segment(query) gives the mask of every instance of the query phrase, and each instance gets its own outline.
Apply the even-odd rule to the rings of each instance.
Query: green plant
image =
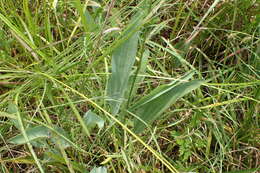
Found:
[[[259,137],[257,133],[259,129],[260,78],[259,37],[259,3],[255,0],[215,1],[156,0],[126,1],[105,0],[67,1],[63,0],[29,1],[0,0],[0,172],[19,172],[23,171],[48,172],[157,172],[257,172],[259,168]]]

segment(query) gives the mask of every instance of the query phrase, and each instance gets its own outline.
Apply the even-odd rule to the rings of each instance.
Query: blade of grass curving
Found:
[[[186,65],[190,67],[191,69],[196,71],[197,72],[198,72],[195,67],[188,62],[183,56],[182,58],[182,54],[181,56],[177,51],[167,40],[163,39],[164,42],[165,40],[165,43],[171,48],[166,48],[152,41],[149,41],[148,44],[150,44],[159,48],[160,48],[165,51],[169,53],[174,57],[175,57],[184,65]],[[185,67],[187,71],[189,69],[184,66],[184,69]]]
[[[194,80],[187,82],[187,80],[191,78],[194,72],[192,72],[185,75],[179,80],[175,81],[170,84],[168,84],[160,86],[152,91],[149,95],[145,96],[133,106],[133,107],[129,109],[136,114],[140,118],[145,122],[148,124],[153,122],[155,119],[180,98],[184,96],[186,94],[199,87],[201,87],[199,86],[205,82],[201,80]],[[134,132],[139,133],[143,131],[145,127],[144,123],[137,119],[135,119],[134,126]]]
[[[65,145],[63,144],[67,142],[65,140],[60,138],[60,137],[57,138],[53,140],[57,141],[58,147],[60,150],[63,157],[68,168],[71,173],[74,173],[75,172],[72,166],[72,164],[69,158],[68,157],[66,151],[65,153],[66,143]],[[43,113],[49,125],[53,127],[54,125],[52,123],[51,119],[46,110],[43,110]],[[45,85],[44,87],[46,91],[46,86],[47,84],[45,81]],[[43,103],[42,105],[41,103],[40,107],[44,107]],[[56,128],[57,131],[60,129]],[[64,135],[67,135],[63,133],[61,133]]]
[[[38,166],[40,172],[43,173],[44,173],[44,171],[38,159],[36,154],[33,149],[32,145],[30,144],[29,139],[26,133],[23,123],[22,118],[18,109],[17,107],[17,111],[16,114],[18,119],[19,125],[20,125],[22,134],[26,140],[27,145],[35,161],[37,166]],[[19,92],[18,92],[15,97],[15,105],[18,105]]]
[[[84,133],[89,137],[90,137],[90,133],[87,127],[85,122],[84,121],[84,120],[81,116],[74,104],[72,102],[70,98],[67,94],[65,90],[62,88],[62,91],[65,97],[68,101],[70,104],[69,104],[73,111],[73,112],[75,115],[77,119],[80,123],[80,124],[82,127]]]
[[[204,15],[195,28],[188,39],[187,42],[189,42],[197,35],[198,29],[200,26],[208,16],[213,9],[214,11],[214,9],[220,1],[221,0],[215,0],[208,10]]]

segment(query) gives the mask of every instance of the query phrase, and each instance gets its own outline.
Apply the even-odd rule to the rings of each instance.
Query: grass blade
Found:
[[[19,30],[12,22],[8,17],[6,17],[0,13],[0,20],[4,22],[11,30],[14,33],[22,40],[32,49],[30,50],[35,50],[35,52],[47,61],[46,55],[41,51],[37,49],[37,46],[28,39],[22,32],[22,31]]]
[[[192,76],[193,72],[189,73],[180,79],[180,80],[172,82],[171,84],[163,85],[153,90],[149,95],[144,97],[134,105],[131,109],[134,113],[146,123],[152,123],[155,119],[180,98],[184,96],[186,94],[199,87],[204,82],[201,80],[195,80],[187,82],[183,82],[187,80]],[[136,118],[134,125],[134,132],[139,133],[143,131],[145,127],[144,123]]]
[[[43,167],[42,166],[32,146],[30,142],[24,127],[22,118],[18,109],[18,107],[17,105],[17,110],[16,114],[18,119],[19,124],[21,128],[21,130],[20,128],[22,134],[26,141],[26,142],[31,154],[32,154],[33,157],[37,166],[38,166],[40,172],[43,173],[44,173]],[[15,104],[18,105],[18,101],[19,93],[15,96]]]

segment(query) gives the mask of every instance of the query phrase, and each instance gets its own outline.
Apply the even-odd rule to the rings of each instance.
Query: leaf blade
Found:
[[[85,120],[86,125],[88,128],[90,130],[95,127],[96,124],[100,130],[101,129],[104,127],[104,123],[105,123],[103,119],[96,114],[94,113],[90,110],[86,112],[83,118],[84,122]]]
[[[47,128],[43,126],[35,126],[37,127],[30,128],[25,130],[26,133],[28,137],[29,141],[29,142],[37,140],[37,139],[48,138],[52,135],[50,135],[50,130]],[[21,134],[19,134],[14,137],[10,138],[8,142],[19,145],[24,144],[28,143],[27,142],[23,135]]]
[[[138,32],[134,33],[129,39],[125,40],[120,46],[115,49],[112,55],[112,72],[111,77],[108,82],[108,95],[111,100],[110,99],[110,104],[112,109],[112,113],[115,114],[119,111],[120,106],[124,98],[124,94],[127,88],[127,86],[129,79],[132,67],[134,65],[138,42]]]
[[[153,90],[149,95],[144,97],[133,106],[133,107],[129,109],[136,114],[141,120],[135,119],[134,124],[134,130],[137,134],[138,133],[144,130],[145,126],[145,124],[141,121],[143,121],[148,124],[153,122],[153,121],[180,98],[201,86],[204,82],[203,80],[192,80],[192,81],[181,83],[183,82],[178,81],[167,85],[163,85]],[[186,75],[181,79],[186,79],[191,78],[192,73],[190,73]]]

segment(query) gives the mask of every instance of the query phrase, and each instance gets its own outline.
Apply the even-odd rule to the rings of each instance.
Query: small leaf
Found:
[[[16,105],[12,103],[10,103],[8,104],[7,113],[14,114],[16,114],[18,111],[18,109]],[[20,126],[20,125],[17,119],[12,119],[10,120],[17,129],[21,129]]]
[[[12,103],[10,103],[8,104],[7,113],[14,114],[18,112],[18,109],[16,105]]]
[[[45,138],[49,138],[50,136],[50,130],[47,128],[43,126],[37,126],[35,127],[26,129],[25,131],[28,137],[29,141],[30,142],[34,140]],[[9,140],[10,143],[16,144],[18,145],[27,143],[27,142],[23,135],[21,134],[18,135],[10,139]]]
[[[148,95],[144,97],[133,106],[133,107],[129,109],[133,112],[146,123],[151,123],[161,114],[180,98],[184,96],[186,94],[199,87],[204,81],[200,80],[195,80],[187,82],[187,80],[191,78],[193,74],[193,72],[187,74],[178,80],[166,85],[159,86],[159,87],[155,89]],[[145,124],[141,121],[137,119],[135,119],[134,126],[134,131],[137,133],[141,132],[145,128]]]
[[[90,110],[87,112],[86,112],[83,118],[87,126],[90,130],[95,127],[96,124],[100,130],[101,129],[104,127],[104,120],[98,116],[98,115],[94,113]]]
[[[94,167],[91,171],[90,173],[107,173],[107,171],[106,167]]]

